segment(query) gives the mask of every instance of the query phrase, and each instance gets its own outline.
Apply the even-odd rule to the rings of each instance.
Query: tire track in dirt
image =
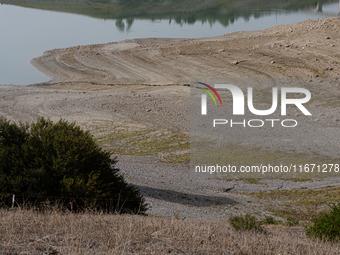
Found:
[[[340,47],[337,43],[339,18],[327,18],[312,21],[308,20],[297,24],[286,26],[280,26],[259,32],[250,32],[234,33],[213,38],[193,39],[151,39],[127,40],[122,42],[99,45],[80,46],[49,51],[42,56],[33,60],[33,64],[40,70],[52,77],[51,81],[45,84],[60,82],[92,83],[105,85],[130,84],[168,85],[173,84],[183,85],[189,83],[191,77],[207,78],[212,77],[240,77],[244,78],[269,77],[314,77],[326,74],[330,77],[339,77],[340,62],[335,53]],[[325,26],[329,36],[325,37]],[[325,73],[325,65],[329,66],[327,72]]]

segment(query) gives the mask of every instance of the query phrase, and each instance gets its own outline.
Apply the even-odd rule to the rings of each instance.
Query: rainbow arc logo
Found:
[[[196,83],[206,86],[208,88],[208,89],[207,89],[198,87],[195,87],[206,92],[213,100],[215,104],[216,107],[217,105],[216,101],[212,93],[208,90],[209,89],[214,93],[217,97],[219,101],[221,106],[222,106],[222,102],[220,97],[216,90],[211,86],[205,83],[199,82]],[[202,104],[201,113],[202,115],[206,115],[207,113],[207,98],[206,94],[202,94],[201,98]]]

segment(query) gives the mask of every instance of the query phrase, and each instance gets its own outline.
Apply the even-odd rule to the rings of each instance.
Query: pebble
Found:
[[[151,110],[152,109],[147,109],[146,112],[150,112]]]
[[[271,61],[271,64],[274,64],[275,62],[276,61]]]
[[[234,61],[234,62],[231,63],[235,65],[239,64],[239,62],[238,61]]]
[[[331,39],[328,35],[325,39]]]
[[[224,52],[225,50],[224,49],[220,49],[219,52]]]

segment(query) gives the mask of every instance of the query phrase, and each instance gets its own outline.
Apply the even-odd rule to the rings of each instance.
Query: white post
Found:
[[[11,211],[13,209],[15,201],[15,194],[13,194],[12,199],[12,204]]]

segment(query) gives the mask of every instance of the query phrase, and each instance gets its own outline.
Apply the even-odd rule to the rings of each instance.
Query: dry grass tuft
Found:
[[[340,246],[336,244],[326,243],[309,239],[305,236],[303,228],[299,227],[267,226],[269,234],[261,234],[250,231],[236,231],[230,227],[228,223],[224,221],[183,221],[175,219],[167,219],[149,216],[123,215],[111,215],[96,213],[64,213],[57,211],[51,211],[43,213],[32,210],[15,210],[11,211],[0,209],[1,220],[0,225],[0,254],[136,254],[305,254],[340,254]]]

